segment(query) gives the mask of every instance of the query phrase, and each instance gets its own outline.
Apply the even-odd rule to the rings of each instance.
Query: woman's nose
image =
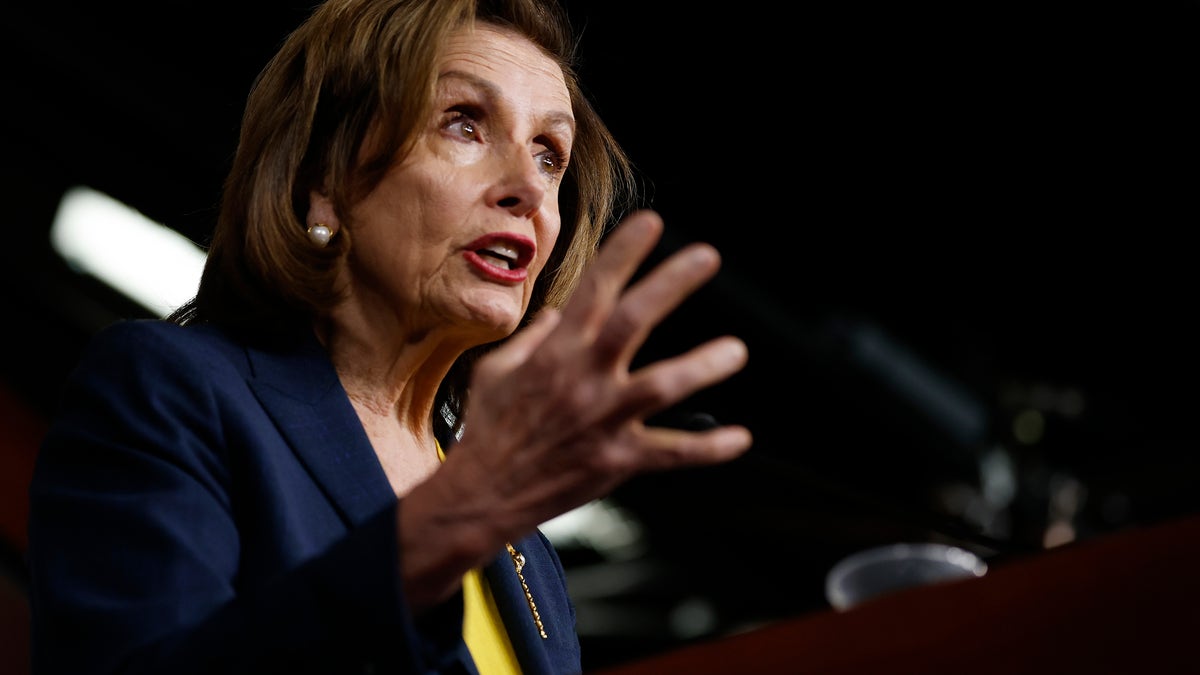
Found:
[[[540,208],[546,196],[547,186],[547,176],[540,166],[538,158],[530,154],[528,148],[515,146],[500,154],[498,176],[491,189],[488,200],[495,205],[512,211],[514,215],[525,216]]]

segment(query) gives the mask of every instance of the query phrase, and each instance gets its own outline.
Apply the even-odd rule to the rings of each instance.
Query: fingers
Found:
[[[642,419],[704,388],[725,379],[745,365],[746,345],[735,338],[722,339],[630,374],[629,366],[653,329],[695,291],[717,273],[721,260],[716,248],[704,243],[692,244],[669,256],[635,283],[625,288],[662,234],[663,221],[654,211],[643,210],[628,216],[612,234],[581,281],[580,287],[562,309],[561,319],[554,330],[539,331],[536,342],[542,349],[537,359],[545,364],[569,362],[579,369],[574,378],[567,378],[577,386],[586,381],[602,383],[587,389],[589,395],[608,390],[604,415],[610,419]],[[518,352],[525,356],[534,356],[533,347]]]
[[[480,367],[493,367],[502,372],[508,372],[526,361],[542,344],[546,338],[560,322],[561,314],[556,308],[544,307],[530,324],[515,333],[505,344],[493,351],[491,358],[482,363]]]
[[[673,253],[631,285],[631,281],[660,238],[664,224],[656,212],[642,211],[629,216],[614,230],[584,275],[577,290],[559,311],[548,310],[477,364],[472,385],[474,401],[488,400],[491,404],[473,410],[472,425],[484,435],[492,452],[509,454],[488,465],[488,471],[537,472],[556,466],[552,474],[560,478],[581,475],[599,487],[632,472],[681,464],[718,462],[744,452],[750,445],[750,432],[741,427],[725,427],[698,432],[645,426],[645,420],[701,390],[726,379],[743,368],[748,358],[746,344],[733,336],[714,339],[681,354],[629,370],[635,354],[656,326],[718,271],[721,261],[717,250],[706,244],[693,244]],[[543,451],[554,458],[512,467],[512,457],[534,456]]]
[[[622,365],[627,365],[655,327],[700,287],[715,275],[720,265],[720,255],[711,245],[699,243],[690,245],[672,255],[626,291],[597,341],[597,350],[612,353]]]
[[[591,342],[604,326],[629,281],[657,243],[663,230],[662,219],[656,212],[642,210],[627,216],[609,236],[563,309],[565,327],[574,327],[584,341]]]
[[[745,453],[753,443],[752,433],[741,425],[727,425],[701,432],[682,431],[668,428],[646,428],[639,454],[637,472],[648,471],[661,471],[692,466],[710,465],[729,461]]]
[[[683,354],[650,364],[633,373],[623,392],[624,396],[618,415],[645,419],[683,400],[695,392],[724,380],[742,369],[747,362],[748,352],[745,343],[736,337],[727,336],[710,341]]]
[[[660,401],[664,407],[671,405],[699,390],[724,380],[742,369],[748,360],[748,351],[744,342],[737,337],[727,336],[707,342],[684,354],[650,364],[637,371],[630,386],[647,390],[646,398]],[[674,392],[673,396],[655,395],[660,392]]]
[[[573,345],[586,344],[596,358],[620,366],[627,366],[653,329],[688,297],[715,275],[720,266],[720,256],[714,247],[703,243],[692,244],[673,254],[626,290],[627,285],[661,237],[664,222],[655,211],[642,210],[628,216],[607,240],[570,300],[563,309],[563,329],[573,337]]]

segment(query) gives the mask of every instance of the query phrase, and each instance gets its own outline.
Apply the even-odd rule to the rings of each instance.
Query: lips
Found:
[[[533,259],[536,252],[536,245],[529,237],[512,233],[501,232],[485,235],[470,243],[462,255],[476,269],[490,279],[506,283],[520,283],[528,277],[528,265]]]

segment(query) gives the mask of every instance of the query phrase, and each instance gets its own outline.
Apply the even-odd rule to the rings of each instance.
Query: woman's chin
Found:
[[[472,306],[470,314],[470,322],[479,333],[484,342],[491,342],[509,336],[519,327],[523,312],[523,307],[515,306],[513,302],[506,303],[492,303]]]

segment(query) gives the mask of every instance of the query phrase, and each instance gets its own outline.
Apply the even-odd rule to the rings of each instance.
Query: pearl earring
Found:
[[[331,238],[333,233],[329,227],[322,223],[318,223],[311,226],[307,229],[307,233],[311,241],[318,246],[323,247],[327,245]]]

